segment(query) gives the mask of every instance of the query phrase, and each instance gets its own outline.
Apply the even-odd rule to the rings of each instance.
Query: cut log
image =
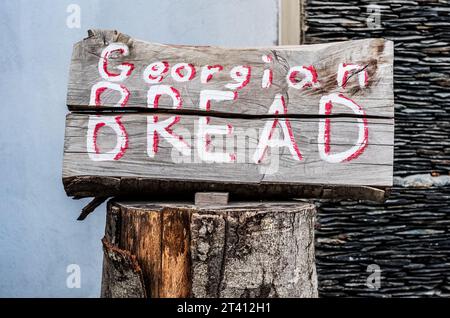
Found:
[[[300,202],[242,203],[234,203],[227,206],[206,206],[200,207],[187,203],[170,203],[111,201],[108,204],[108,211],[105,241],[134,256],[141,269],[146,293],[150,298],[167,297],[317,297],[317,280],[314,259],[314,234],[315,206]],[[103,283],[105,291],[114,282],[104,277]],[[126,295],[126,288],[121,297],[131,297],[135,295]],[[111,296],[103,293],[104,298]]]

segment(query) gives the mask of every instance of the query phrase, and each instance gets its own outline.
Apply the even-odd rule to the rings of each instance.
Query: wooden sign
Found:
[[[382,39],[371,39],[316,45],[243,49],[232,49],[154,44],[136,40],[115,31],[90,31],[88,38],[75,44],[70,69],[67,104],[72,113],[67,116],[64,155],[63,179],[66,191],[70,196],[105,196],[125,194],[174,193],[189,193],[197,191],[228,191],[235,195],[265,197],[271,196],[346,197],[383,200],[385,189],[392,185],[394,117],[393,100],[393,43]]]

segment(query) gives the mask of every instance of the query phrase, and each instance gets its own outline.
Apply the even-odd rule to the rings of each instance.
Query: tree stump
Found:
[[[103,240],[104,256],[102,287],[102,297],[262,297],[317,297],[317,282],[314,251],[314,235],[315,207],[310,204],[299,202],[232,203],[225,206],[198,206],[186,203],[136,202],[111,200],[108,204],[108,209],[105,236]]]

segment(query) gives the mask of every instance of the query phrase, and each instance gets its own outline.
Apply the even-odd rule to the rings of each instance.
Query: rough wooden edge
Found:
[[[253,50],[266,49],[291,50],[299,48],[299,44],[291,45],[256,46],[248,47],[237,46],[235,47],[216,45],[191,45],[167,43],[162,43],[145,40],[139,38],[135,38],[129,35],[120,32],[120,31],[112,29],[89,29],[87,32],[88,36],[77,42],[73,45],[81,45],[86,40],[90,38],[100,37],[105,43],[118,42],[124,43],[131,47],[133,46],[134,41],[138,41],[161,46],[169,46],[179,48],[194,49],[198,49],[202,50],[206,48],[212,48],[230,50]],[[306,44],[300,45],[306,47],[312,47],[312,46],[324,48],[330,47],[336,44],[347,42],[351,42],[364,41],[376,39],[381,39],[388,42],[392,42],[393,41],[378,37],[373,37],[371,38],[337,41],[329,43],[322,43]],[[306,0],[292,0],[293,2],[302,1]],[[288,2],[291,0],[285,0]],[[300,5],[298,7],[302,9]],[[304,4],[303,9],[304,11]]]
[[[390,186],[382,187],[360,186],[349,186],[302,184],[271,184],[267,183],[249,184],[227,183],[174,180],[158,180],[143,178],[84,176],[75,176],[73,177],[64,177],[63,182],[66,194],[77,198],[90,197],[107,197],[118,196],[140,198],[171,198],[175,195],[181,199],[187,199],[192,200],[196,192],[229,192],[232,199],[281,199],[304,198],[342,199],[365,200],[377,202],[383,202],[388,198]]]

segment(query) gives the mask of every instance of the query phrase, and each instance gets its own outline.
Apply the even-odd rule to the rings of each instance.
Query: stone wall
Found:
[[[450,296],[450,105],[450,1],[413,1],[405,0],[383,1],[342,0],[328,1],[305,0],[305,10],[304,43],[319,43],[371,37],[382,37],[395,41],[394,83],[396,120],[394,166],[395,185],[390,198],[385,204],[372,204],[365,202],[320,202],[316,252],[320,296]],[[379,290],[366,287],[367,268],[369,264],[377,264],[381,270],[381,282]],[[368,21],[372,5],[377,5],[380,10],[380,27]]]

